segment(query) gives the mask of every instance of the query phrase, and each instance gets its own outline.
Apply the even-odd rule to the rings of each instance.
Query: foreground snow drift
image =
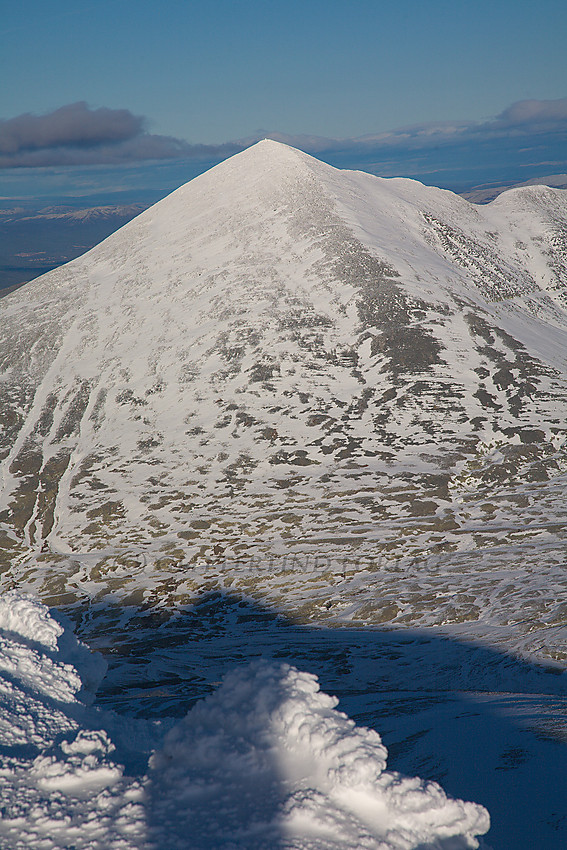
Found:
[[[198,705],[165,735],[157,724],[152,732],[161,737],[140,777],[129,776],[123,765],[120,739],[139,749],[140,761],[149,747],[148,723],[122,719],[87,705],[105,666],[54,619],[45,607],[12,591],[0,599],[0,792],[1,796],[0,847],[5,848],[178,848],[382,848],[477,848],[476,836],[487,832],[490,818],[481,806],[447,798],[439,785],[385,771],[387,752],[376,732],[358,726],[336,708],[337,700],[320,692],[316,677],[286,665],[255,664],[231,672],[216,692]]]
[[[285,664],[276,666],[260,663],[230,673],[216,693],[201,702],[166,737],[163,748],[151,758],[151,766],[160,773],[158,808],[164,822],[181,810],[180,837],[188,827],[197,838],[196,846],[225,846],[236,840],[246,846],[388,848],[419,848],[449,837],[462,836],[451,847],[476,847],[473,836],[487,831],[490,822],[483,807],[448,799],[439,786],[385,771],[387,752],[376,731],[356,727],[353,721],[335,709],[338,700],[320,692],[316,677]],[[181,799],[194,804],[181,809]]]

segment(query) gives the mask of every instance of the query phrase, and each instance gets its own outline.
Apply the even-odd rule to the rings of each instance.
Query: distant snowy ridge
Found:
[[[460,193],[462,197],[474,203],[487,203],[491,201],[499,195],[513,188],[521,188],[536,185],[542,185],[554,188],[567,190],[567,174],[554,174],[534,178],[520,183],[506,184],[502,185],[494,184],[484,184]]]
[[[77,209],[72,207],[66,206],[47,207],[39,210],[32,215],[28,216],[22,216],[18,219],[23,222],[41,220],[53,219],[58,219],[70,221],[82,221],[90,219],[132,218],[147,208],[147,204],[137,203],[139,204],[115,205],[95,206]]]
[[[439,785],[385,771],[387,753],[377,733],[357,726],[336,708],[337,700],[320,692],[316,677],[288,665],[258,664],[232,671],[214,694],[195,706],[185,719],[172,728],[152,756],[145,776],[128,776],[112,738],[128,739],[143,759],[148,752],[148,724],[88,708],[77,696],[84,682],[51,638],[77,649],[76,641],[53,620],[44,606],[10,592],[0,599],[0,790],[2,798],[0,848],[25,848],[95,850],[163,849],[216,850],[222,848],[320,850],[410,850],[414,848],[475,848],[490,824],[487,812],[480,806],[447,798]],[[88,653],[83,649],[82,668],[88,667]]]

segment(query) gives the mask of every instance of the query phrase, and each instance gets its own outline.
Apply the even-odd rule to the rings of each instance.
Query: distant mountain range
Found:
[[[67,204],[61,205],[37,206],[28,202],[22,203],[6,201],[0,208],[0,292],[31,280],[79,256],[126,223],[150,205],[146,203],[114,204],[80,207]]]
[[[50,599],[111,586],[115,594],[158,593],[162,599],[184,599],[219,582],[277,601],[300,617],[399,624],[503,622],[531,610],[530,631],[554,615],[565,544],[567,313],[567,193],[540,185],[515,189],[483,207],[418,182],[337,170],[284,145],[267,140],[226,161],[153,206],[89,252],[1,299],[0,397],[2,470],[1,524],[4,582],[28,583]]]

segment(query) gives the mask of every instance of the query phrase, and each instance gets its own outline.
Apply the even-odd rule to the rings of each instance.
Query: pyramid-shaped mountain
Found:
[[[567,455],[565,444],[567,345],[567,193],[539,186],[508,192],[481,208],[450,193],[404,179],[383,180],[360,172],[339,171],[283,144],[265,140],[192,180],[79,259],[28,284],[0,301],[1,536],[5,570],[17,580],[43,563],[43,583],[54,592],[70,579],[127,587],[133,576],[159,575],[163,592],[182,583],[188,593],[199,575],[237,576],[243,588],[271,582],[278,567],[327,558],[329,569],[363,575],[416,558],[444,561],[480,552],[506,551],[520,565],[543,535],[550,551],[564,545],[562,513]],[[404,603],[373,599],[370,619],[402,616]],[[474,616],[478,602],[460,601],[448,583],[446,604],[460,616]]]

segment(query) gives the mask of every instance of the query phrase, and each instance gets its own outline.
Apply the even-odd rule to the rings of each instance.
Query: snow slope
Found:
[[[566,233],[567,203],[563,192],[538,186],[512,191],[481,209],[450,193],[403,179],[385,180],[361,173],[339,171],[276,142],[266,141],[224,162],[154,206],[83,257],[6,297],[1,303],[2,490],[0,508],[6,584],[25,580],[46,598],[98,588],[192,601],[210,582],[235,584],[303,617],[408,624],[524,619],[528,607],[532,625],[558,622],[557,596],[563,579],[565,467]],[[328,589],[339,575],[343,583],[338,594]],[[385,590],[376,598],[377,573]]]

